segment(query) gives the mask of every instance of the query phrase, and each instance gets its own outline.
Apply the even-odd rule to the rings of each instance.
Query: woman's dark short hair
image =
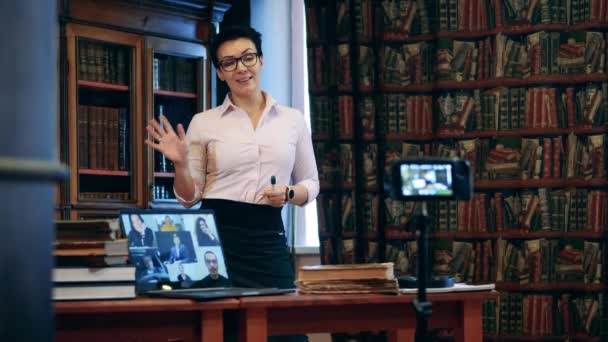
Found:
[[[206,225],[207,225],[206,220],[202,217],[198,217],[195,222],[195,224],[196,228],[200,228],[200,223],[202,222]]]
[[[224,27],[216,36],[211,39],[210,50],[213,64],[217,69],[219,61],[217,54],[218,49],[224,42],[244,38],[253,42],[256,48],[258,56],[263,56],[262,50],[261,33],[250,27],[246,26],[230,26],[228,27]]]
[[[134,215],[138,217],[141,222],[141,223],[145,225],[145,222],[142,216],[140,215],[142,214],[131,214],[130,216],[129,214],[129,219],[131,224],[133,224],[132,217]]]

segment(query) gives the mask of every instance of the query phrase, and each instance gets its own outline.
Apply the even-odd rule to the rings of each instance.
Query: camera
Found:
[[[385,186],[393,198],[403,200],[445,199],[464,200],[468,200],[472,198],[473,190],[473,182],[469,162],[465,160],[442,158],[418,158],[397,161],[391,167]]]

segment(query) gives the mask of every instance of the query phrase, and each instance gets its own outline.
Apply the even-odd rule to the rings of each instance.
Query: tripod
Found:
[[[428,320],[432,312],[432,306],[431,302],[427,300],[427,282],[429,281],[428,262],[428,245],[429,241],[428,224],[429,219],[427,212],[426,201],[422,201],[420,213],[413,216],[413,221],[417,234],[417,286],[418,284],[417,298],[413,303],[416,314],[416,325],[415,342],[424,342],[430,339],[428,328]]]

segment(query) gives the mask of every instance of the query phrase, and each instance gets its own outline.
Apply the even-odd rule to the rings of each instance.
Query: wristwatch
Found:
[[[287,203],[292,199],[295,197],[295,192],[291,187],[287,186],[285,190],[285,203]]]
[[[292,200],[295,196],[295,192],[293,188],[289,187],[288,198],[288,200]]]

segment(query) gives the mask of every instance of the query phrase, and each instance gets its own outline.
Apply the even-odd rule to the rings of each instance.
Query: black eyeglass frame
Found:
[[[259,53],[255,52],[250,52],[252,53],[247,53],[237,58],[235,57],[229,57],[225,58],[218,62],[218,66],[224,71],[227,72],[231,72],[236,70],[238,66],[238,64],[239,60],[245,67],[250,67],[255,66],[258,62],[260,55]],[[224,66],[224,62],[228,60],[234,60],[235,62],[233,67],[231,68],[227,68]],[[245,58],[251,56],[251,55],[255,56],[255,58],[251,64],[247,64],[244,59]]]

